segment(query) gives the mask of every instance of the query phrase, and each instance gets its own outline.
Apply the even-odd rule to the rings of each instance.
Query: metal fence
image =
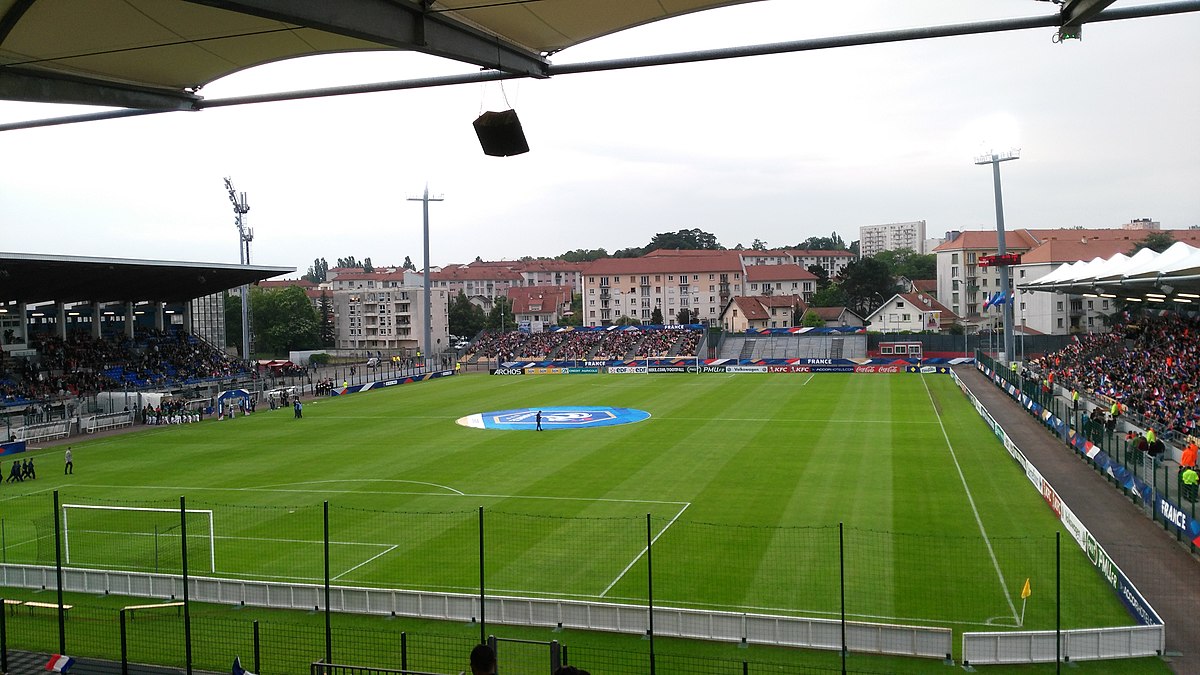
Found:
[[[259,653],[259,632],[189,607],[194,604],[300,610],[325,616],[325,634],[311,626],[290,628],[287,668],[259,667],[264,672],[297,672],[315,661],[395,666],[437,672],[453,664],[412,664],[405,638],[394,632],[335,628],[347,614],[439,619],[478,627],[480,641],[497,625],[530,626],[630,633],[647,637],[649,672],[654,672],[656,636],[828,650],[838,652],[949,658],[954,650],[949,625],[1018,625],[1025,620],[1012,612],[1011,599],[1021,588],[997,589],[996,569],[976,537],[913,535],[833,527],[748,527],[651,517],[567,517],[491,510],[412,513],[329,506],[251,506],[196,502],[96,502],[55,494],[9,499],[0,521],[0,587],[156,599],[185,603],[129,609],[126,639],[118,639],[113,609],[59,606],[61,594],[16,612],[11,623],[22,647],[162,664],[220,666],[218,655]],[[1060,562],[1054,537],[992,538],[994,552],[1001,560],[1017,560],[1044,585]],[[1069,628],[1085,628],[1095,577],[1082,553],[1055,578]],[[582,576],[612,580],[605,592],[583,595],[571,582]],[[880,610],[880,597],[907,604],[903,613]],[[529,548],[529,532],[547,535],[549,549]],[[614,547],[629,552],[625,569],[606,555]],[[937,602],[916,602],[911,596],[936,587]],[[579,557],[558,545],[564,540],[590,555]],[[367,572],[387,552],[387,567]],[[1036,620],[1045,625],[1051,616],[1045,608]]]

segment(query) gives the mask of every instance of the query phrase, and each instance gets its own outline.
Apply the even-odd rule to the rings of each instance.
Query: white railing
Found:
[[[841,650],[841,624],[837,620],[654,607],[655,636],[835,650]],[[552,627],[637,634],[644,634],[649,630],[648,611],[644,606],[534,598],[490,596],[486,599],[486,620],[497,624]],[[480,620],[478,595],[336,586],[330,588],[330,611],[464,622]],[[324,608],[324,587],[317,585],[190,576],[189,600],[199,602],[312,611]],[[923,657],[945,659],[952,653],[953,630],[946,628],[846,622],[846,644],[851,652]],[[64,591],[178,600],[182,597],[182,577],[151,573],[64,568],[63,575]],[[0,565],[0,586],[47,589],[56,588],[54,567],[4,564]]]
[[[1076,661],[1146,657],[1160,654],[1164,638],[1165,625],[1139,626],[1065,630],[1061,632],[1061,643],[1056,655],[1056,640],[1054,631],[989,632],[962,634],[963,666],[1055,662],[1056,656],[1066,661]]]
[[[17,440],[32,441],[50,440],[68,437],[71,433],[71,429],[73,425],[73,420],[66,419],[60,421],[13,428],[12,434]]]
[[[85,416],[80,418],[80,430],[86,433],[93,433],[104,430],[126,426],[132,426],[134,422],[134,413],[128,411],[120,412]]]

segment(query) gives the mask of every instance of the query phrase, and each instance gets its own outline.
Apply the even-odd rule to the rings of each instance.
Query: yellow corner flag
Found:
[[[1023,600],[1028,598],[1031,594],[1030,578],[1027,578],[1022,589],[1021,593],[1021,597]]]

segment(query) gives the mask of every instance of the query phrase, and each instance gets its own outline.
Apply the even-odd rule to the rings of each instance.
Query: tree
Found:
[[[292,350],[316,349],[321,346],[320,323],[317,313],[302,288],[294,286],[272,289],[253,288],[251,294],[252,324],[256,341],[256,349],[262,353],[283,355]]]
[[[895,293],[896,288],[887,265],[874,258],[865,258],[851,263],[843,270],[841,288],[847,300],[847,306],[864,316],[873,308],[877,296],[887,299]]]
[[[337,267],[344,268],[361,268],[362,264],[357,261],[353,255],[346,258],[337,258]]]
[[[322,347],[329,349],[335,347],[336,341],[336,326],[334,325],[333,314],[332,300],[326,291],[322,291],[321,295],[318,301],[319,329],[319,339]]]
[[[324,258],[314,259],[313,264],[309,267],[307,273],[301,277],[317,285],[326,281],[329,266]]]
[[[655,307],[651,314],[650,323],[653,325],[663,325],[663,314],[661,308]]]
[[[410,256],[405,256],[404,262],[401,269],[412,271],[418,271],[415,265],[412,261]]]
[[[871,257],[887,265],[893,277],[903,276],[911,280],[926,279],[936,279],[936,256],[932,254],[919,254],[909,247],[891,250],[884,250]]]
[[[804,314],[801,325],[805,327],[822,327],[826,325],[826,323],[815,311],[809,311]]]
[[[588,262],[599,259],[608,257],[607,251],[602,247],[597,249],[578,249],[566,252],[555,257],[556,259],[571,262]]]
[[[366,257],[363,262],[362,265],[364,272],[368,273],[372,273],[374,270],[370,257]]]
[[[1174,235],[1169,231],[1152,231],[1143,239],[1136,243],[1129,253],[1130,256],[1143,249],[1148,248],[1156,252],[1161,253],[1175,243]]]
[[[498,296],[494,299],[492,310],[487,314],[486,323],[486,328],[490,330],[507,332],[517,329],[512,311],[511,301],[505,296]]]
[[[689,311],[689,308],[684,308],[679,311],[676,317],[677,324],[682,325],[686,325],[697,322],[697,319],[695,310]]]
[[[831,284],[824,288],[814,293],[809,301],[809,305],[815,307],[843,307],[848,305],[848,301],[846,295],[839,284]]]
[[[764,241],[760,239],[756,238],[752,241],[751,250],[762,251],[768,250],[768,244]]]
[[[449,330],[452,335],[468,337],[476,335],[487,324],[488,318],[483,309],[470,302],[464,292],[460,290],[456,297],[451,301],[448,308]]]
[[[571,314],[564,316],[561,323],[568,326],[583,326],[583,304],[582,294],[577,294],[572,295],[571,308]]]
[[[632,325],[639,325],[640,323],[636,318],[630,317],[623,314],[617,318],[613,324],[621,326]]]
[[[612,255],[613,258],[638,258],[645,254],[648,250],[638,247],[632,247],[623,249],[615,251]]]
[[[795,248],[806,250],[848,250],[844,241],[837,232],[832,232],[830,237],[810,237],[802,242],[797,244]]]
[[[830,279],[828,271],[822,266],[818,264],[813,264],[808,266],[807,271],[815,275],[817,278],[816,286],[818,290],[828,287],[830,283]]]
[[[687,230],[681,230],[671,233],[657,233],[645,248],[646,252],[658,249],[709,250],[724,250],[718,242],[715,235],[703,231],[697,228]]]

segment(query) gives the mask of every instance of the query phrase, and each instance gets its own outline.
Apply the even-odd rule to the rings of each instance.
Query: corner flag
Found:
[[[241,666],[240,661],[240,657],[235,657],[232,668],[232,675],[254,675],[254,674],[246,670]]]
[[[1021,592],[1021,598],[1024,600],[1031,596],[1031,591],[1030,580],[1031,579],[1027,578]]]

